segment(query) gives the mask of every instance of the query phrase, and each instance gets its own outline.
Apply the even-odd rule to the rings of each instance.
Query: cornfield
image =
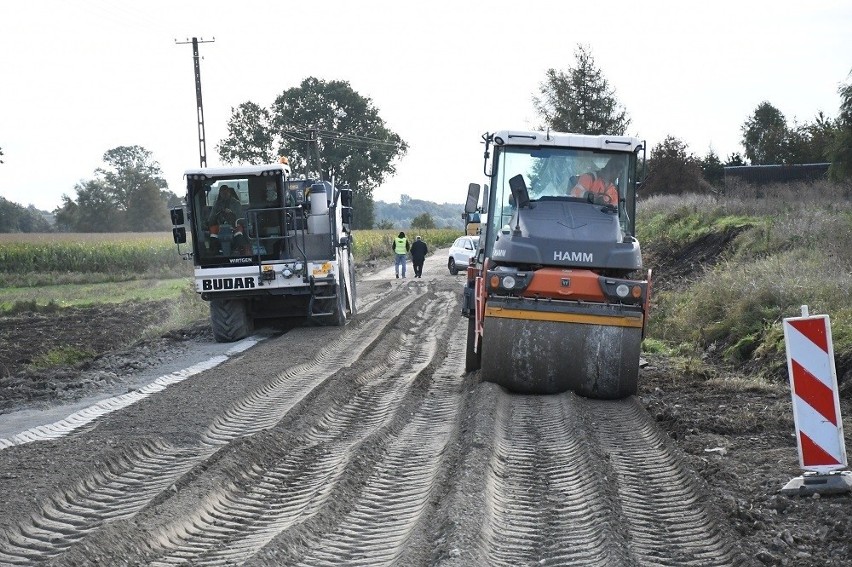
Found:
[[[391,247],[394,239],[400,232],[395,229],[382,230],[377,229],[373,230],[361,230],[353,232],[354,244],[353,250],[356,262],[360,262],[392,257],[393,253]],[[436,248],[449,247],[464,232],[453,229],[409,229],[406,234],[410,242],[413,242],[416,235],[420,235],[432,253]]]
[[[169,233],[25,234],[0,234],[0,279],[5,284],[9,282],[40,285],[43,279],[55,283],[66,281],[94,281],[92,275],[97,274],[105,280],[181,277],[189,273],[189,264],[180,257]],[[28,276],[21,281],[13,276]]]
[[[145,279],[164,279],[191,275],[192,263],[181,259],[170,233],[66,233],[36,234],[0,234],[0,285],[17,287],[67,283],[74,284]],[[362,230],[354,232],[354,254],[357,262],[392,257],[391,243],[398,234],[398,230]],[[408,237],[413,243],[415,235],[420,235],[431,251],[450,245],[462,232],[451,229],[434,229],[430,230],[409,230]]]

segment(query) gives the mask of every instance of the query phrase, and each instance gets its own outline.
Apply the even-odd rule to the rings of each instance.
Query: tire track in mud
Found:
[[[736,540],[714,523],[699,490],[666,438],[636,400],[596,402],[569,394],[550,396],[515,396],[462,372],[466,321],[458,316],[458,290],[414,282],[377,289],[376,300],[343,330],[317,329],[323,347],[315,357],[271,376],[269,384],[243,396],[213,420],[193,447],[177,447],[158,439],[126,443],[120,455],[106,458],[92,475],[43,502],[35,515],[0,537],[0,564],[129,565],[335,565],[607,565],[715,566],[748,564],[735,553]]]
[[[145,505],[157,494],[171,486],[176,478],[190,469],[199,456],[197,451],[177,449],[163,442],[147,442],[112,461],[106,462],[99,471],[79,482],[72,489],[53,495],[29,521],[6,533],[0,540],[0,565],[26,565],[58,555],[77,541],[98,529],[108,522],[130,517]]]
[[[388,326],[426,291],[420,286],[397,286],[390,294],[392,301],[372,304],[370,311],[375,311],[365,324],[350,324],[343,333],[343,337],[300,368],[301,373],[284,372],[269,386],[239,402],[222,418],[210,425],[201,447],[177,448],[163,442],[152,442],[127,449],[125,453],[103,463],[99,470],[79,482],[71,489],[53,495],[29,518],[12,530],[0,535],[0,565],[30,565],[55,557],[108,522],[133,516],[194,466],[209,458],[223,445],[233,440],[272,426],[304,396],[340,369],[343,364],[329,364],[329,359],[353,361],[350,353],[355,349],[358,355],[371,346]],[[272,408],[265,402],[270,398],[278,400],[282,407]],[[260,411],[255,411],[255,405],[263,406]]]
[[[405,544],[422,520],[422,515],[436,484],[436,479],[442,464],[442,456],[457,422],[463,373],[465,327],[458,323],[449,339],[450,348],[446,358],[433,375],[433,382],[424,402],[388,448],[386,454],[366,483],[353,508],[336,527],[310,546],[297,565],[312,566],[340,565],[338,564],[373,566],[393,564],[403,554]]]
[[[394,301],[372,303],[364,312],[372,314],[368,323],[359,323],[358,333],[349,329],[332,348],[322,350],[313,360],[288,369],[271,382],[235,405],[222,416],[217,418],[204,435],[204,443],[214,447],[226,444],[234,439],[255,433],[273,426],[319,384],[361,356],[376,340],[398,314],[421,294],[422,290],[418,288],[410,302],[401,304]],[[382,326],[370,323],[376,319],[386,321]]]
[[[485,497],[490,517],[483,530],[483,544],[489,565],[512,565],[527,564],[534,559],[548,564],[577,565],[611,565],[620,563],[624,555],[618,551],[620,539],[610,525],[610,515],[595,471],[594,458],[582,433],[582,424],[571,395],[551,396],[516,396],[502,392],[498,400],[496,440],[488,477]]]
[[[690,565],[703,567],[745,565],[748,561],[733,550],[730,537],[711,519],[693,481],[670,449],[665,436],[635,398],[614,402],[604,402],[578,398],[580,409],[591,418],[594,425],[591,435],[596,443],[608,456],[609,475],[615,484],[632,557],[636,564],[675,567]]]
[[[173,565],[187,562],[204,565],[227,565],[243,562],[285,530],[296,528],[323,510],[367,440],[373,436],[386,437],[405,396],[410,395],[412,383],[429,366],[437,351],[439,332],[447,327],[452,315],[446,306],[455,305],[448,293],[443,301],[431,301],[416,316],[412,326],[372,368],[356,377],[357,391],[352,399],[328,401],[329,407],[301,437],[304,443],[272,468],[253,467],[251,473],[232,480],[227,488],[197,504],[196,508],[176,522],[162,527],[144,545],[158,558],[148,563],[152,565]]]
[[[635,398],[617,401],[588,400],[571,394],[556,396],[514,396],[503,393],[498,400],[496,441],[486,486],[488,520],[482,533],[482,547],[488,565],[550,564],[602,566],[621,565],[686,566],[730,566],[744,564],[741,557],[736,557],[728,538],[712,520],[687,473],[665,444],[665,438]]]

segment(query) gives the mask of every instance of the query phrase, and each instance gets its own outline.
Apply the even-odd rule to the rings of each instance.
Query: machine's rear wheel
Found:
[[[482,344],[480,343],[478,351],[474,352],[474,347],[476,335],[476,323],[474,317],[468,318],[467,342],[466,346],[465,371],[469,372],[481,369],[481,364]]]
[[[331,318],[335,326],[343,326],[346,324],[347,316],[346,306],[347,302],[346,295],[346,281],[345,276],[341,273],[336,292],[336,297],[334,310],[334,314]]]
[[[215,299],[210,302],[211,325],[216,342],[233,342],[244,338],[252,332],[252,320],[248,313],[246,301],[234,299],[228,300],[219,300]]]
[[[351,316],[357,315],[357,293],[354,263],[351,253],[350,252],[349,263],[349,277],[348,281],[350,285],[351,289],[351,303],[349,306],[349,312]]]
[[[499,384],[511,391],[530,394],[548,394],[572,391],[584,397],[603,399],[619,399],[635,394],[637,390],[641,336],[641,328],[496,317],[485,317],[482,341],[482,379]]]

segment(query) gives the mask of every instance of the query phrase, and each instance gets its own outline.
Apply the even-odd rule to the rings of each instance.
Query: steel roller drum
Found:
[[[642,338],[641,327],[622,326],[498,317],[485,317],[482,350],[482,379],[498,384],[513,392],[529,394],[550,394],[572,391],[584,397],[600,399],[619,399],[635,394],[637,390],[640,352]]]

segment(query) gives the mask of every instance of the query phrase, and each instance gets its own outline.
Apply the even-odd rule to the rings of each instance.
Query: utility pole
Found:
[[[215,42],[215,37],[211,40],[205,40],[194,37],[190,41],[179,42],[175,39],[175,44],[187,44],[191,43],[193,48],[194,73],[195,77],[197,106],[198,131],[200,163],[200,167],[207,167],[206,152],[206,144],[204,124],[202,98],[200,70],[200,61],[198,47],[198,43],[210,43]]]

